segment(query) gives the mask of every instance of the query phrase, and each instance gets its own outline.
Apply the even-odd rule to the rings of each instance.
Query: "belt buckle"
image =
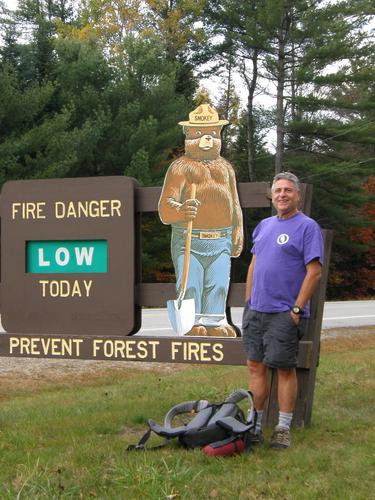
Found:
[[[209,232],[200,232],[199,236],[201,240],[202,239],[218,239],[221,237],[221,233],[216,231],[211,231]]]

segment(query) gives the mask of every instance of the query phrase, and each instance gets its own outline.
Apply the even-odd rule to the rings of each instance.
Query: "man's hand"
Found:
[[[188,199],[177,208],[177,210],[181,216],[181,220],[186,221],[194,220],[196,217],[198,212],[198,208],[201,204],[200,200],[194,199]]]
[[[296,325],[298,325],[300,321],[300,315],[298,314],[293,313],[293,311],[290,311],[290,314],[292,319]]]
[[[300,290],[294,302],[295,305],[297,305],[303,309],[303,307],[308,301],[311,297],[321,276],[321,265],[318,259],[314,259],[306,265],[306,274],[301,286]],[[294,314],[291,310],[290,315],[297,326],[300,320],[299,315]]]

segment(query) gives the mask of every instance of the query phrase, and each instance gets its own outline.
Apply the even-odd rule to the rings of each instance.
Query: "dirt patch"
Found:
[[[118,378],[122,380],[137,377],[137,373],[148,371],[161,375],[185,369],[189,366],[164,363],[149,363],[97,361],[85,360],[75,360],[32,358],[10,358],[0,357],[0,388],[3,395],[10,391],[18,390],[22,393],[26,391],[30,393],[37,391],[42,386],[46,388],[50,387],[60,387],[83,386],[92,384],[93,377],[105,384]]]
[[[375,347],[375,326],[364,326],[355,328],[351,327],[322,330],[321,341],[321,352],[341,352]]]
[[[344,338],[362,336],[368,336],[375,335],[375,325],[368,325],[370,326],[350,327],[345,327],[326,329],[322,331],[321,336],[322,341],[327,340],[340,340]]]

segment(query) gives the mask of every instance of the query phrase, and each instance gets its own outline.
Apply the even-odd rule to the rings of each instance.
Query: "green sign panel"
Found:
[[[41,273],[45,274],[52,273],[107,273],[107,240],[65,240],[61,241],[26,241],[26,273]]]

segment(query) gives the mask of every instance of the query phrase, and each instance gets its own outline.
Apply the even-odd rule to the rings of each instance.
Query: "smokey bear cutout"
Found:
[[[229,289],[231,257],[239,257],[243,246],[243,234],[242,213],[237,192],[235,174],[229,162],[220,156],[222,127],[227,124],[228,120],[220,120],[217,112],[209,104],[202,104],[189,114],[189,121],[180,122],[185,134],[185,154],[170,165],[166,174],[159,204],[159,215],[162,222],[172,226],[171,253],[176,275],[176,287],[179,300],[174,302],[176,312],[170,313],[168,303],[168,311],[172,326],[177,332],[176,319],[172,320],[171,315],[185,315],[179,309],[182,302],[189,300],[194,304],[194,309],[189,311],[191,328],[187,332],[183,330],[177,333],[193,336],[236,337],[236,331],[228,322],[225,314],[227,294]]]

